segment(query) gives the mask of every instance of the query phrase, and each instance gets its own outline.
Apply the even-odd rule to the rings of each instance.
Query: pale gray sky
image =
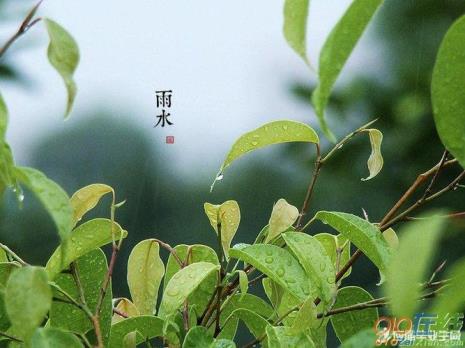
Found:
[[[277,119],[292,119],[308,122],[314,118],[309,108],[292,99],[288,92],[289,83],[294,80],[315,80],[315,75],[286,44],[282,34],[282,1],[257,0],[216,1],[212,0],[180,1],[142,0],[138,1],[106,0],[83,0],[77,1],[45,0],[40,11],[40,15],[51,17],[70,31],[79,45],[82,57],[75,77],[79,89],[74,109],[69,120],[63,122],[62,117],[65,106],[65,90],[59,77],[46,60],[47,37],[42,25],[33,28],[27,35],[33,42],[24,37],[8,54],[16,61],[19,68],[34,79],[34,89],[25,89],[21,86],[2,83],[0,87],[9,106],[11,117],[8,133],[8,138],[20,163],[25,160],[35,142],[49,132],[73,127],[96,106],[104,106],[118,114],[118,110],[124,110],[127,117],[145,129],[154,142],[162,142],[168,133],[176,136],[176,145],[163,145],[177,157],[175,163],[181,171],[200,165],[202,172],[210,176],[215,172],[229,147],[240,134],[265,122]],[[319,50],[331,28],[349,4],[351,0],[316,0],[311,3],[308,37],[308,54],[316,67]],[[157,112],[153,93],[158,89],[170,89],[174,91],[172,117],[175,125],[166,130],[152,128]],[[365,69],[367,54],[363,41],[349,62],[342,79],[355,71]],[[10,22],[2,25],[0,33],[3,37],[14,32],[18,23]],[[32,48],[18,50],[18,46],[32,44]]]

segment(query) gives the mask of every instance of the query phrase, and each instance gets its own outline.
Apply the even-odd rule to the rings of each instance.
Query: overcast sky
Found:
[[[46,60],[47,37],[42,24],[35,27],[12,48],[9,54],[20,69],[33,78],[33,88],[1,82],[1,90],[8,103],[11,115],[8,138],[20,163],[27,160],[27,155],[36,141],[51,131],[58,131],[73,127],[97,106],[123,114],[142,127],[154,142],[163,142],[166,135],[175,135],[175,145],[163,145],[176,156],[176,163],[181,170],[202,162],[202,170],[209,172],[218,167],[229,146],[240,134],[265,122],[285,118],[308,122],[315,118],[309,108],[290,97],[288,90],[291,81],[311,81],[316,77],[286,44],[282,34],[282,1],[258,0],[217,1],[213,0],[179,1],[143,0],[130,2],[119,0],[79,1],[45,0],[39,15],[51,17],[71,32],[80,47],[81,59],[76,75],[78,93],[74,109],[69,120],[62,120],[66,96],[62,81]],[[308,37],[308,53],[312,62],[316,66],[319,49],[331,28],[349,4],[350,0],[320,0],[311,2]],[[175,124],[167,129],[153,128],[157,113],[154,90],[172,89],[174,93],[171,119]],[[361,69],[367,61],[363,41],[349,62],[342,79]],[[1,25],[1,38],[14,32],[19,23],[12,21]]]

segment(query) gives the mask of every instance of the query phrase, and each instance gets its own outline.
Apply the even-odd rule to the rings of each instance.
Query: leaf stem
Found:
[[[28,264],[23,260],[14,252],[7,246],[1,243],[0,244],[0,249],[2,249],[8,254],[15,260],[21,264],[23,266],[27,266]]]

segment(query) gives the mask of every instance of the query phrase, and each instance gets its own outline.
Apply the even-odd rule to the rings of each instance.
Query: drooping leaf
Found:
[[[326,252],[330,257],[335,269],[341,269],[349,260],[351,256],[350,253],[350,242],[347,238],[342,235],[335,235],[327,233],[320,233],[313,236],[321,243],[321,245],[325,248]],[[348,277],[351,273],[352,268],[351,266],[341,279]],[[342,250],[340,257],[339,263],[339,267],[337,266],[338,260],[338,248]]]
[[[319,211],[315,216],[315,218],[320,220],[324,223],[328,224],[347,238],[367,256],[378,268],[383,275],[391,258],[391,250],[377,227],[371,223],[361,218],[351,214],[336,212]],[[381,282],[384,281],[382,277]]]
[[[463,82],[465,78],[465,16],[462,16],[450,27],[442,42],[438,52],[433,72],[431,91],[434,119],[439,136],[446,149],[458,160],[462,167],[465,167],[465,143],[464,139],[465,129],[465,116],[463,112],[465,108],[465,91],[463,87]]]
[[[238,319],[244,322],[244,323],[255,338],[259,338],[265,334],[265,330],[269,322],[265,319],[256,313],[250,310],[242,308],[234,310],[226,320],[226,322],[232,319]]]
[[[290,292],[293,296],[302,301],[306,299],[311,293],[311,289],[310,282],[304,270],[295,258],[291,255],[289,251],[273,245],[263,244],[249,245],[245,244],[241,244],[233,247],[230,251],[230,256],[237,259],[241,260],[246,263],[250,264],[269,277],[274,281]]]
[[[354,0],[345,13],[333,29],[326,40],[320,53],[318,74],[319,78],[319,83],[312,96],[312,101],[322,129],[325,134],[331,141],[335,142],[335,137],[328,127],[325,118],[325,109],[334,85],[339,75],[351,53],[359,40],[368,24],[378,8],[382,4],[383,0]]]
[[[128,318],[132,317],[136,317],[140,315],[140,313],[136,306],[135,306],[133,302],[126,298],[121,298],[116,306],[117,311],[125,314]],[[118,315],[120,314],[114,313],[113,317],[112,318],[112,324],[113,324],[120,321],[125,319],[125,317]]]
[[[32,337],[31,342],[31,348],[54,348],[58,347],[75,348],[80,348],[84,347],[80,340],[74,335],[72,333],[53,328],[38,328]]]
[[[181,260],[187,264],[192,264],[198,262],[208,262],[217,265],[219,265],[217,254],[213,249],[207,246],[198,244],[189,246],[182,244],[175,246],[174,250]],[[193,306],[197,306],[199,315],[203,312],[216,287],[217,281],[217,273],[212,273],[204,279],[195,291],[189,296],[188,301],[191,307]],[[182,268],[170,253],[166,267],[166,271],[164,279],[164,289],[165,289],[169,281],[175,273],[179,271]]]
[[[269,324],[266,328],[267,340],[268,348],[317,348],[309,335],[305,333],[296,334],[291,332],[291,328],[284,326],[280,326],[274,327]]]
[[[76,260],[75,265],[80,281],[83,290],[84,298],[90,310],[95,313],[102,283],[108,271],[107,260],[102,250],[98,249],[87,253]],[[49,326],[83,334],[94,328],[92,324],[82,310],[71,304],[57,301],[54,301],[50,313]],[[110,331],[112,312],[112,289],[110,284],[103,300],[99,318],[101,331],[104,342],[108,342]],[[80,300],[80,293],[72,274],[66,273],[62,273],[56,277],[55,282],[58,286],[78,301]],[[61,294],[55,289],[55,297],[62,299],[67,299]]]
[[[336,292],[336,286],[335,279],[336,271],[330,258],[322,244],[315,238],[300,232],[288,232],[282,235],[286,243],[286,244],[299,261],[307,275],[310,279],[313,286],[317,287],[318,291],[318,297],[325,303],[329,305],[332,301]]]
[[[400,239],[399,248],[395,253],[389,266],[387,276],[387,281],[384,288],[385,293],[390,299],[391,308],[394,315],[401,316],[412,317],[419,305],[417,300],[421,291],[420,283],[426,281],[428,267],[437,247],[436,243],[439,237],[439,233],[444,223],[443,219],[437,218],[428,218],[428,219],[416,221],[407,226],[400,234]],[[415,258],[415,262],[412,262],[412,251],[414,251]]]
[[[59,246],[52,255],[46,265],[46,270],[51,280],[72,262],[90,251],[112,242],[112,226],[114,231],[116,240],[119,240],[121,235],[124,239],[127,235],[127,231],[123,230],[120,225],[107,219],[99,218],[87,222],[79,226],[74,230],[72,231],[71,236],[67,243]],[[65,259],[61,263],[62,248],[64,248]]]
[[[140,317],[127,318],[111,326],[111,334],[109,344],[109,348],[120,348],[125,337],[129,332],[137,331],[141,334],[137,336],[137,344],[142,343],[145,339],[149,339],[163,336],[163,329],[164,321],[160,318],[153,316],[138,316]]]
[[[198,287],[203,280],[211,274],[218,271],[220,267],[214,264],[206,262],[198,262],[187,266],[176,273],[169,281],[165,289],[160,307],[159,313],[161,317],[168,317],[175,313],[176,311],[184,302]]]
[[[128,261],[127,280],[132,300],[142,315],[147,315],[154,314],[158,296],[158,292],[161,281],[165,272],[165,268],[159,254],[159,243],[155,240],[149,239],[139,242],[133,249],[129,257]]]
[[[268,233],[266,237],[265,242],[266,243],[272,240],[291,226],[292,226],[297,219],[299,215],[298,209],[294,206],[290,204],[284,199],[279,199],[273,207],[272,213],[269,222]]]
[[[378,312],[377,308],[369,308],[361,310],[350,311],[330,316],[330,319],[337,337],[343,343],[358,332],[366,328],[372,328],[375,322],[378,318]],[[366,291],[359,287],[353,286],[349,286],[340,289],[337,294],[337,299],[334,305],[333,309],[336,309],[353,305],[373,300],[373,297]]]
[[[238,318],[229,318],[232,312],[238,309],[246,309],[251,311],[266,319],[270,318],[275,314],[271,306],[259,297],[248,293],[239,295],[238,294],[230,296],[223,306],[220,318],[220,325],[222,330],[218,337],[218,338],[233,339],[236,333],[238,322]]]
[[[112,193],[114,197],[114,192],[113,188],[107,185],[103,184],[91,184],[80,189],[74,193],[70,199],[71,206],[73,207],[74,215],[73,213],[74,220],[74,224],[81,220],[84,215],[95,207],[103,196],[109,193]]]
[[[69,114],[73,105],[77,90],[77,88],[73,78],[74,73],[79,62],[79,49],[74,39],[62,26],[50,19],[45,18],[44,21],[50,40],[47,53],[49,62],[61,76],[65,84],[68,93],[65,119]]]
[[[308,64],[308,60],[306,52],[306,37],[307,21],[309,5],[309,0],[286,0],[284,6],[284,24],[283,29],[284,35],[290,47]]]
[[[71,232],[73,225],[73,211],[67,193],[57,184],[48,178],[42,173],[36,169],[25,167],[16,167],[14,171],[17,179],[35,194],[51,216],[57,227],[59,235],[63,242],[67,240]]]
[[[269,145],[290,142],[302,142],[319,143],[319,138],[315,131],[310,127],[302,123],[288,120],[281,120],[268,123],[241,136],[233,145],[221,167],[218,175],[215,181],[221,179],[226,168],[234,161],[243,155],[257,149],[265,147]]]
[[[369,135],[371,147],[371,153],[367,162],[367,164],[369,171],[369,176],[361,181],[366,181],[371,179],[375,177],[381,170],[383,166],[384,161],[381,152],[381,146],[383,135],[379,130],[375,129],[368,129],[365,131],[369,132]]]
[[[344,342],[340,347],[341,348],[375,348],[376,346],[375,347],[376,336],[374,331],[373,328],[369,328],[371,329],[365,329],[357,333]]]
[[[42,267],[30,266],[15,269],[8,280],[5,291],[5,304],[7,313],[11,323],[13,332],[28,342],[34,331],[41,323],[44,319],[50,308],[52,303],[52,292],[48,283],[47,275],[45,271]]]
[[[210,223],[217,234],[218,234],[218,225],[221,225],[221,243],[227,260],[231,242],[235,235],[239,225],[241,216],[239,206],[237,202],[233,200],[229,200],[219,205],[215,205],[208,203],[204,203],[204,209],[206,214],[209,219]]]

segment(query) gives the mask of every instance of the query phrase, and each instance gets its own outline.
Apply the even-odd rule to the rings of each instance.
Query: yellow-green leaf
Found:
[[[290,47],[308,64],[308,60],[306,52],[306,37],[307,21],[309,5],[309,0],[286,0],[284,6],[284,20],[283,33]]]
[[[296,335],[308,330],[313,326],[318,323],[317,318],[317,309],[314,303],[315,299],[313,297],[309,297],[303,302],[298,311],[294,319],[292,327],[290,329],[290,333]]]
[[[56,183],[48,178],[42,173],[36,169],[25,167],[15,167],[15,175],[19,181],[32,191],[37,197],[51,216],[57,227],[59,236],[61,237],[62,241],[66,241],[70,234],[73,226],[73,211],[67,193]]]
[[[279,199],[273,207],[272,213],[269,221],[268,234],[266,238],[265,243],[266,243],[272,240],[291,226],[292,226],[297,219],[299,215],[299,211],[296,207],[290,204],[284,199]]]
[[[52,279],[76,259],[92,250],[96,249],[104,245],[112,242],[112,229],[115,235],[115,239],[118,240],[127,236],[127,231],[123,230],[119,224],[115,223],[112,224],[111,220],[99,218],[87,222],[79,226],[72,232],[69,240],[65,243],[60,245],[53,253],[46,265],[46,270],[51,280]],[[62,253],[65,255],[62,263]]]
[[[89,211],[93,209],[98,203],[102,197],[108,193],[112,193],[114,198],[114,192],[113,188],[107,185],[103,184],[91,184],[80,189],[74,193],[70,199],[71,205],[73,207],[74,215],[74,224],[81,220],[84,215]]]
[[[239,280],[239,288],[242,295],[246,294],[248,290],[248,279],[247,275],[243,270],[239,270],[238,272]]]
[[[295,334],[290,327],[282,326],[274,326],[268,325],[266,328],[267,340],[268,348],[316,348],[315,344],[312,340],[309,334],[305,333]]]
[[[350,251],[350,242],[347,238],[342,235],[335,235],[327,233],[320,233],[313,236],[322,244],[325,249],[333,264],[335,269],[338,267],[340,269],[348,262],[351,256]],[[352,268],[351,266],[341,279],[348,277],[351,273]],[[340,256],[339,263],[338,261],[338,249],[343,249]]]
[[[324,223],[328,224],[347,238],[367,256],[378,268],[383,276],[391,258],[391,249],[377,227],[364,219],[348,213],[320,211],[315,215],[315,219],[319,219]],[[383,280],[382,276],[381,283]]]
[[[132,317],[136,317],[140,315],[140,313],[136,306],[135,306],[133,302],[126,298],[121,298],[116,306],[116,310],[120,312],[125,314],[128,318]],[[115,312],[112,318],[112,324],[113,324],[125,319],[125,317],[121,316]]]
[[[390,298],[392,313],[397,316],[412,317],[419,305],[417,300],[420,295],[421,291],[420,283],[425,282],[427,277],[427,272],[436,249],[441,230],[444,224],[444,219],[438,218],[427,218],[427,219],[416,221],[406,226],[400,234],[399,248],[394,252],[391,263],[388,268],[387,279],[384,289],[385,294]],[[412,255],[414,255],[414,262],[412,262]]]
[[[328,126],[325,119],[325,109],[329,99],[333,86],[337,79],[347,60],[374,14],[383,1],[381,0],[354,0],[345,13],[332,30],[325,42],[320,53],[319,64],[319,83],[312,96],[312,101],[322,129],[325,134],[330,140],[334,142],[335,138]]]
[[[163,331],[164,321],[158,317],[152,316],[138,316],[140,317],[128,318],[123,320],[113,325],[112,324],[109,348],[121,348],[125,336],[130,332],[137,331],[141,334],[136,336],[137,344],[143,343],[146,338],[150,339],[163,336]]]
[[[210,203],[204,203],[204,210],[214,230],[218,235],[218,225],[221,225],[221,243],[227,260],[229,256],[229,251],[231,242],[235,235],[239,225],[241,216],[239,206],[237,202],[233,200],[229,200],[219,205],[214,205]]]
[[[296,259],[292,256],[290,252],[277,246],[266,244],[257,244],[253,245],[241,244],[233,247],[230,251],[230,256],[253,266],[276,282],[284,288],[288,290],[292,296],[301,301],[305,300],[311,293],[314,288],[310,286],[310,281],[305,272]]]
[[[431,91],[434,119],[439,136],[442,142],[449,152],[458,160],[462,167],[465,167],[465,115],[463,111],[465,108],[465,90],[462,83],[465,79],[465,16],[462,16],[450,27],[443,40],[440,46],[434,67],[431,87]]]
[[[127,280],[132,300],[142,315],[149,315],[154,314],[158,296],[158,292],[160,284],[165,272],[164,264],[159,255],[159,243],[155,240],[149,239],[139,242],[133,249],[128,259],[127,274]]]
[[[6,310],[11,323],[13,332],[25,340],[28,341],[37,327],[42,323],[52,304],[52,291],[48,283],[47,275],[43,267],[27,266],[15,270],[11,275],[7,283],[5,291],[5,300]]]
[[[159,313],[160,317],[169,317],[175,313],[188,297],[192,293],[197,289],[201,282],[211,274],[219,270],[220,266],[206,262],[198,262],[187,266],[176,273],[170,280],[166,286],[160,306]]]
[[[51,19],[45,18],[44,21],[50,40],[47,53],[50,64],[52,65],[61,76],[66,87],[68,96],[65,117],[69,115],[73,105],[77,90],[76,84],[73,79],[73,75],[79,62],[79,49],[73,37],[60,25]]]
[[[383,231],[383,236],[386,241],[390,247],[391,249],[396,250],[399,246],[399,240],[395,231],[391,228],[387,229],[388,230]]]
[[[371,147],[371,153],[367,162],[367,164],[369,171],[369,176],[361,180],[363,181],[370,180],[378,174],[381,170],[383,166],[383,158],[381,152],[381,145],[383,137],[382,133],[376,129],[368,129],[365,131],[369,132],[369,135]]]
[[[238,319],[244,322],[244,323],[252,334],[257,338],[258,338],[265,334],[265,330],[267,325],[268,325],[268,321],[256,313],[250,310],[242,308],[240,308],[233,311],[226,321],[234,319]]]
[[[222,179],[225,169],[234,161],[245,154],[269,145],[290,142],[300,142],[319,143],[319,139],[317,134],[312,128],[305,124],[298,122],[286,120],[281,120],[268,123],[256,129],[246,133],[239,138],[233,145],[221,167],[218,175],[215,181]]]

